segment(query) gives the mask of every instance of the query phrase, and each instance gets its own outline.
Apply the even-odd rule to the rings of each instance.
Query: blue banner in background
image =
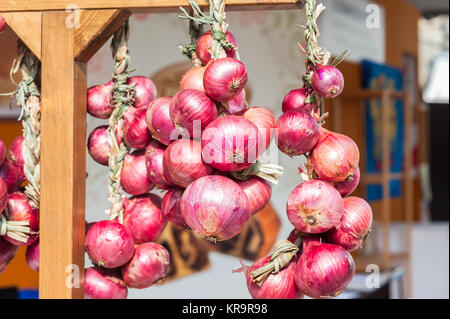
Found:
[[[381,118],[381,99],[375,99],[366,102],[366,165],[367,173],[381,173],[382,169],[381,134],[381,129],[382,125]],[[399,90],[403,90],[403,80],[401,71],[395,68],[369,61],[362,61],[363,86],[367,89],[380,90],[388,88]],[[389,121],[389,134],[391,146],[391,173],[398,173],[402,171],[403,165],[403,136],[404,132],[403,103],[401,100],[395,100],[390,108]],[[367,197],[369,201],[375,201],[382,198],[382,185],[375,184],[367,186]],[[390,184],[390,197],[401,197],[401,180],[393,180]]]

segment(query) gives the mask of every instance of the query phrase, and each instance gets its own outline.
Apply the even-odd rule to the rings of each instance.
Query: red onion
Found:
[[[0,276],[6,268],[9,263],[13,258],[15,255],[18,248],[17,246],[12,244],[5,240],[0,235]]]
[[[188,226],[199,235],[213,242],[230,239],[242,231],[250,217],[250,205],[247,196],[241,187],[236,183],[230,179],[219,175],[212,175],[203,177],[195,181],[187,187],[183,194],[181,201],[181,212]]]
[[[7,208],[4,213],[5,216],[8,221],[28,221],[31,232],[28,239],[25,243],[12,238],[7,235],[4,236],[4,239],[17,246],[23,246],[32,244],[36,240],[38,236],[39,228],[39,210],[32,207],[30,204],[26,195],[20,192],[15,192],[13,193],[9,193],[7,197]]]
[[[207,65],[211,59],[211,53],[213,49],[214,41],[212,37],[211,31],[207,31],[197,40],[196,50],[197,56],[200,60],[203,65]],[[237,48],[237,42],[233,34],[226,30],[225,38],[226,36],[226,41],[232,44]],[[230,49],[225,51],[228,57],[236,58],[236,53],[234,49]]]
[[[1,166],[5,158],[6,154],[6,145],[0,138],[0,166]]]
[[[282,152],[290,156],[296,156],[304,154],[312,150],[319,140],[319,126],[312,116],[303,111],[288,111],[279,117],[276,124],[278,147]]]
[[[116,269],[107,269],[96,267],[86,268],[85,275],[85,299],[126,299],[128,294],[128,289],[123,281],[120,277],[120,272]]]
[[[128,193],[132,195],[140,195],[145,194],[149,192],[154,188],[154,184],[150,180],[150,175],[147,170],[146,161],[145,150],[135,150],[125,156],[122,169],[120,182],[123,189]]]
[[[172,134],[177,135],[175,126],[170,116],[170,104],[172,97],[162,97],[154,100],[149,106],[147,110],[146,117],[146,122],[149,129],[153,137],[163,144],[168,145],[172,142],[171,136]]]
[[[184,188],[174,187],[167,192],[163,198],[161,204],[161,209],[165,218],[169,221],[174,225],[178,227],[184,227],[186,224],[180,208],[181,198],[183,194]]]
[[[311,180],[304,182],[296,187],[289,195],[287,203],[287,214],[289,219],[295,228],[305,233],[322,233],[336,227],[337,228],[340,226],[343,210],[344,203],[338,191],[328,183],[318,180]]]
[[[296,110],[297,111],[304,111],[308,113],[311,113],[313,107],[312,104],[305,104],[305,99],[307,96],[306,90],[303,88],[298,88],[300,89],[295,89],[288,92],[285,96],[282,103],[282,109],[283,113],[290,111]]]
[[[145,153],[147,170],[149,175],[149,180],[154,184],[160,188],[166,190],[171,188],[171,184],[166,178],[164,172],[163,160],[165,152],[166,147],[154,140],[147,146]]]
[[[153,241],[157,239],[167,225],[167,221],[164,217],[161,211],[161,198],[153,193],[136,197],[132,197],[131,199],[125,198],[123,199],[124,209],[124,224],[130,231],[136,244]]]
[[[275,120],[271,111],[265,108],[259,107],[252,107],[246,109],[237,115],[239,115],[255,124],[258,128],[263,139],[264,143],[263,150],[268,148],[273,137],[273,134],[275,130]]]
[[[7,192],[8,194],[7,186],[3,180],[4,179],[0,178],[0,214],[2,213],[6,206],[7,200]]]
[[[334,132],[329,131],[323,128],[320,128],[319,133],[319,140],[311,155],[311,160],[314,170],[320,178],[329,181],[344,181],[352,178],[355,171],[359,164],[359,159],[360,157],[358,148],[355,142],[350,138],[344,135]]]
[[[204,131],[201,139],[203,160],[207,163],[220,170],[225,171],[238,171],[246,168],[252,165],[256,160],[262,150],[260,146],[263,142],[262,138],[257,126],[250,121],[237,116],[230,115],[221,117],[212,122]]]
[[[234,58],[224,58],[211,62],[207,67],[204,76],[203,84],[207,95],[216,102],[226,102],[231,100],[237,96],[244,88],[247,82],[248,78],[247,70],[245,64]]]
[[[355,190],[359,183],[360,177],[360,171],[358,166],[355,171],[351,177],[344,181],[334,183],[334,186],[339,192],[343,198],[351,194]]]
[[[5,159],[3,163],[0,167],[0,177],[5,183],[7,187],[8,193],[11,193],[19,190],[22,184],[26,179],[23,171],[23,167],[15,164],[8,159]]]
[[[245,89],[244,89],[237,95],[232,99],[227,102],[227,113],[230,114],[234,114],[243,111],[247,106]]]
[[[26,248],[26,261],[29,267],[33,270],[38,272],[39,270],[39,240],[37,240]]]
[[[153,101],[157,94],[157,89],[155,85],[152,80],[146,77],[142,76],[132,76],[127,80],[127,84],[130,85],[135,82],[135,93],[136,93],[135,97],[134,108],[138,109],[145,108]]]
[[[194,134],[195,121],[199,122],[197,128],[202,130],[212,121],[217,118],[217,109],[213,101],[211,101],[205,93],[201,91],[193,89],[180,90],[172,99],[170,106],[170,115],[175,124],[188,130],[191,138],[195,138],[200,136],[200,134]]]
[[[128,228],[117,221],[108,220],[104,220],[94,224],[87,233],[86,238],[86,250],[93,263],[104,268],[117,268],[127,263],[132,257],[134,253],[134,244],[132,235]]]
[[[3,17],[0,16],[0,31],[1,33],[4,29],[6,25],[6,23]]]
[[[353,259],[348,251],[339,246],[331,244],[313,242],[304,248],[303,252],[297,262],[295,273],[295,281],[298,289],[310,297],[320,299],[334,297],[344,291],[354,276],[355,272],[355,267]]]
[[[313,89],[320,95],[324,97],[329,99],[337,97],[342,91],[344,87],[344,78],[342,73],[336,67],[329,65],[325,65],[317,68],[313,73],[311,81]]]
[[[296,267],[295,258],[291,261],[289,265],[275,274],[270,274],[260,287],[252,281],[251,272],[256,269],[262,267],[270,261],[271,256],[270,256],[257,260],[251,267],[243,266],[243,268],[237,271],[244,271],[247,283],[247,287],[253,299],[302,299],[303,295],[297,289],[295,283],[295,269]]]
[[[155,282],[164,277],[169,266],[170,262],[170,256],[167,250],[162,245],[151,242],[147,242],[137,246],[134,256],[126,265],[121,268],[122,276],[125,283],[130,287],[140,289],[147,288],[154,284]]]
[[[111,81],[106,84],[94,86],[88,89],[87,98],[87,112],[91,115],[97,118],[104,119],[108,119],[112,113],[114,109],[113,102],[113,82]]]
[[[98,163],[102,165],[108,166],[108,160],[110,152],[110,147],[107,129],[108,129],[108,125],[103,125],[97,127],[90,133],[87,144],[89,153],[94,160]]]
[[[329,241],[332,243],[340,246],[347,250],[352,251],[356,250],[362,247],[363,242],[370,231],[373,217],[371,207],[364,199],[356,197],[348,197],[344,199],[344,208],[341,226],[339,229],[333,229],[329,231],[328,236]]]
[[[152,139],[152,137],[146,123],[146,109],[144,108],[140,109],[130,108],[124,113],[124,119],[123,136],[125,144],[130,148],[141,149],[145,148],[149,144]]]
[[[291,232],[287,239],[287,240],[296,245],[303,248],[312,243],[320,243],[324,242],[324,239],[323,235],[325,234],[307,234],[303,233],[297,229],[294,228]]]
[[[204,73],[206,69],[205,67],[196,67],[187,71],[183,76],[180,82],[180,90],[190,89],[194,89],[199,90],[204,92],[203,79]]]
[[[264,208],[268,203],[270,201],[272,190],[271,184],[267,181],[257,176],[251,176],[248,180],[242,181],[236,181],[242,188],[247,196],[249,200],[251,215],[255,214]]]
[[[15,164],[20,166],[23,167],[24,163],[24,161],[22,153],[23,148],[24,138],[23,136],[19,136],[14,139],[9,148],[8,153],[8,159]]]
[[[164,154],[163,161],[163,170],[167,181],[171,183],[182,187],[186,187],[194,181],[201,177],[212,174],[215,172],[214,168],[209,165],[204,163],[202,159],[202,147],[200,142],[193,140],[181,139],[176,141],[168,146]]]

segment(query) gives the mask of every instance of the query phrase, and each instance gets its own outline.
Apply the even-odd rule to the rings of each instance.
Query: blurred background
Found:
[[[358,143],[362,156],[361,166],[362,175],[361,182],[355,194],[369,200],[376,222],[363,250],[354,254],[358,272],[350,286],[339,298],[449,298],[449,187],[448,182],[449,146],[449,27],[448,2],[436,0],[376,0],[323,0],[327,9],[319,20],[320,44],[336,56],[346,48],[352,54],[339,66],[345,77],[345,88],[339,99],[326,104],[326,109],[330,114],[326,127],[350,136]],[[286,170],[278,186],[274,187],[270,205],[254,217],[245,231],[237,237],[214,247],[185,231],[168,227],[160,240],[171,252],[173,262],[166,282],[143,290],[130,289],[129,298],[249,298],[243,274],[231,272],[240,267],[239,258],[246,264],[269,253],[274,242],[287,237],[292,229],[285,212],[285,204],[290,191],[302,181],[297,169],[303,159],[291,158],[279,152],[278,161]],[[281,115],[281,101],[288,91],[301,86],[301,76],[304,72],[304,58],[296,46],[303,38],[304,10],[228,12],[229,29],[238,39],[241,57],[249,69],[248,98],[250,106],[262,106],[270,109],[276,118]],[[136,75],[151,76],[158,88],[158,96],[173,95],[177,90],[181,75],[192,66],[179,52],[178,45],[189,41],[188,23],[174,14],[141,14],[132,16],[129,47]],[[0,278],[0,290],[5,294],[19,292],[21,297],[36,297],[38,274],[30,270],[25,262],[25,251],[22,247]],[[89,176],[87,180],[86,217],[89,222],[105,219],[104,211],[109,207],[107,199],[107,168],[97,164],[87,155],[87,167]],[[9,79],[9,71],[16,54],[16,36],[8,27],[0,35],[0,92],[15,90]],[[0,96],[0,136],[8,145],[22,130],[18,121],[19,109],[8,98]],[[112,60],[108,42],[88,63],[88,85],[106,83],[111,78]],[[404,99],[381,99],[382,95],[393,91],[403,93]],[[88,133],[103,122],[88,116]],[[379,285],[373,286],[370,277],[379,271]],[[386,156],[390,165],[382,165]],[[383,123],[382,118],[389,118],[389,123]]]

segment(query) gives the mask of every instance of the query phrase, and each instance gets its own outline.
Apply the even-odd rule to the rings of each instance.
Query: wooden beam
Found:
[[[41,26],[42,12],[6,12],[1,14],[8,25],[33,53],[38,59],[41,59]]]
[[[0,12],[39,11],[64,10],[75,3],[81,9],[128,9],[133,12],[178,12],[180,6],[188,7],[188,0],[98,0],[94,1],[90,0],[79,0],[75,1],[71,0],[16,0],[14,1],[0,1]],[[269,10],[280,9],[297,9],[304,6],[304,0],[226,0],[227,9],[232,10],[265,9]],[[208,0],[197,0],[200,6],[208,6]]]
[[[41,161],[41,195],[40,218],[40,299],[61,299],[84,298],[84,258],[85,214],[86,146],[86,91],[87,87],[86,62],[75,62],[74,49],[75,29],[66,27],[67,12],[55,12],[49,11],[43,13],[42,30],[42,134]],[[75,285],[70,285],[70,275],[73,275]],[[71,274],[71,269],[76,271]]]

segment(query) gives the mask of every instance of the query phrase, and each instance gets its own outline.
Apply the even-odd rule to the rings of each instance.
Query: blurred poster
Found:
[[[382,129],[381,99],[373,99],[366,102],[366,151],[367,157],[366,161],[367,173],[381,173],[382,169],[382,150],[381,127]],[[362,62],[363,86],[367,89],[380,90],[388,88],[398,90],[402,90],[403,86],[403,79],[401,70],[366,60]],[[389,136],[391,145],[391,173],[398,173],[402,171],[403,167],[403,155],[404,151],[403,140],[404,129],[403,108],[403,102],[399,100],[394,100],[389,108]],[[373,184],[367,186],[367,197],[369,201],[375,201],[382,198],[382,185]],[[401,195],[401,180],[392,180],[390,184],[390,197],[398,197]]]

